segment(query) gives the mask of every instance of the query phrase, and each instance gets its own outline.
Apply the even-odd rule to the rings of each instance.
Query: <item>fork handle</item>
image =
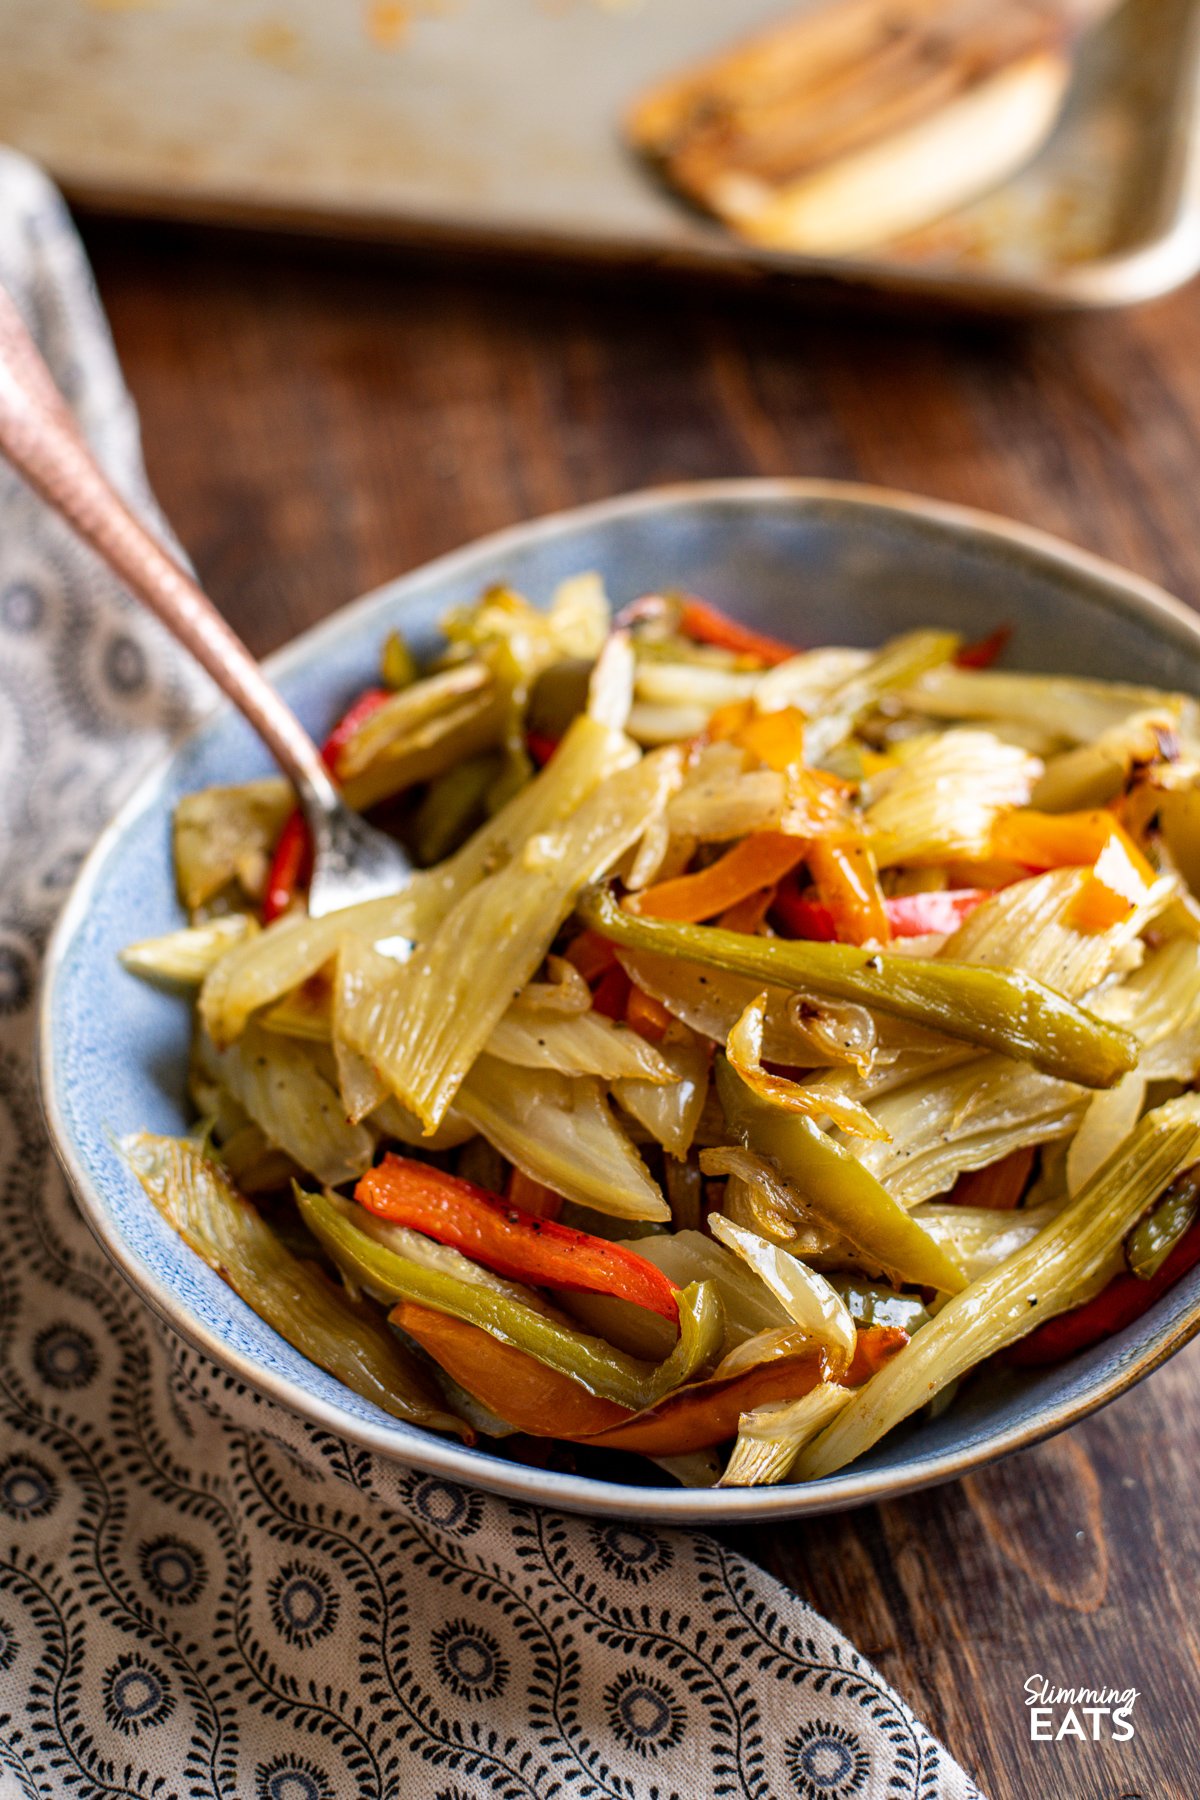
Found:
[[[0,285],[0,450],[38,493],[114,571],[138,600],[147,606],[206,671],[251,724],[295,786],[307,809],[337,805],[336,792],[318,750],[298,719],[263,675],[256,661],[197,584],[135,516],[96,462],[9,294]]]

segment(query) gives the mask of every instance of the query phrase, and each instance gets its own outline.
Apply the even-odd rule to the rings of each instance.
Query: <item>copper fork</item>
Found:
[[[411,876],[411,864],[400,846],[357,816],[342,800],[318,750],[290,708],[269,683],[253,657],[195,581],[138,520],[99,467],[31,337],[11,296],[0,286],[0,449],[13,466],[155,615],[202,666],[253,727],[295,788],[314,843],[314,869],[308,905],[314,917],[404,888]]]

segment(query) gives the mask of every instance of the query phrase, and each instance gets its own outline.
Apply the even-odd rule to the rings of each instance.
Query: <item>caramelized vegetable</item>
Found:
[[[710,918],[788,874],[807,854],[804,840],[778,832],[762,831],[751,833],[716,862],[695,873],[681,876],[642,891],[631,904],[635,912],[656,918],[692,922]]]
[[[678,1294],[679,1334],[674,1350],[656,1367],[631,1357],[599,1339],[569,1329],[535,1309],[496,1291],[423,1266],[385,1247],[355,1225],[327,1196],[306,1193],[298,1197],[303,1219],[348,1279],[383,1301],[413,1300],[476,1326],[582,1384],[588,1392],[636,1410],[649,1406],[712,1362],[721,1340],[720,1303],[712,1287],[696,1283]]]
[[[1076,896],[1064,917],[1081,931],[1102,932],[1123,921],[1146,898],[1154,884],[1154,872],[1139,849],[1110,812],[1100,810],[1067,814],[1047,814],[1025,809],[998,819],[992,831],[992,854],[1038,870],[1070,865],[1090,865],[1092,874]]]
[[[1008,1360],[1016,1366],[1038,1366],[1059,1362],[1113,1336],[1140,1318],[1200,1262],[1200,1226],[1194,1217],[1152,1276],[1120,1273],[1095,1297],[1043,1325],[1009,1352]]]
[[[662,1273],[632,1250],[520,1210],[509,1201],[424,1163],[390,1154],[358,1181],[355,1197],[366,1209],[454,1246],[500,1274],[544,1286],[609,1294],[656,1311],[673,1323],[678,1321],[676,1290]]]
[[[756,631],[695,596],[687,596],[682,602],[678,624],[683,635],[699,643],[711,644],[751,658],[768,668],[784,662],[798,653],[794,647],[767,635]]]
[[[766,1070],[762,1063],[768,997],[764,992],[748,1005],[727,1038],[726,1051],[729,1062],[742,1081],[762,1100],[784,1110],[819,1120],[827,1118],[845,1131],[870,1138],[886,1137],[886,1132],[860,1103],[820,1084],[808,1085]]]
[[[1131,1273],[1146,1282],[1155,1278],[1200,1214],[1200,1173],[1189,1171],[1174,1183],[1162,1200],[1134,1229],[1126,1243],[1126,1260]]]
[[[874,858],[865,839],[858,838],[842,843],[819,840],[812,845],[808,857],[809,870],[821,901],[828,911],[834,926],[833,937],[839,941],[856,945],[871,944],[887,945],[891,937],[891,928]]]
[[[755,1095],[724,1059],[717,1059],[717,1089],[733,1134],[744,1144],[753,1144],[771,1158],[814,1216],[856,1245],[877,1265],[912,1282],[955,1294],[965,1284],[962,1270],[892,1198],[865,1167],[808,1118],[774,1106]]]
[[[584,885],[606,870],[636,841],[649,817],[661,808],[679,776],[678,752],[660,751],[617,773],[579,805],[564,823],[527,841],[522,856],[476,883],[448,912],[435,932],[417,946],[386,986],[366,994],[347,1023],[350,1046],[372,1059],[399,1099],[432,1130],[444,1116],[466,1074],[511,1001],[535,974]],[[557,756],[539,778],[546,782],[561,762]]]
[[[988,896],[988,890],[980,888],[939,889],[885,898],[883,904],[889,938],[909,938],[932,934],[945,935],[954,931]],[[826,942],[838,941],[841,935],[834,911],[813,894],[807,894],[785,882],[774,898],[771,911],[787,936]]]
[[[235,882],[248,901],[260,898],[266,880],[270,855],[293,805],[293,791],[288,782],[278,776],[231,786],[210,787],[183,797],[175,808],[173,834],[175,873],[180,899],[189,913],[206,906]]]
[[[519,1351],[459,1321],[406,1302],[391,1317],[478,1401],[524,1432],[657,1456],[679,1455],[725,1442],[735,1435],[742,1414],[774,1401],[795,1400],[824,1380],[827,1370],[820,1347],[815,1345],[733,1372],[681,1387],[635,1415],[587,1393],[581,1386]],[[865,1366],[897,1353],[906,1341],[904,1333],[873,1328],[878,1340],[846,1377],[862,1380]]]
[[[222,1169],[193,1147],[182,1161],[144,1150],[141,1176],[178,1228],[282,1331],[293,1293],[304,1347],[361,1392],[448,1417],[428,1372],[383,1325],[380,1305],[442,1365],[441,1386],[477,1429],[502,1436],[514,1428],[647,1454],[687,1483],[803,1480],[841,1466],[995,1350],[1033,1362],[1121,1330],[1200,1257],[1200,897],[1200,701],[1150,688],[990,669],[999,638],[971,648],[945,630],[914,629],[873,648],[790,649],[685,594],[647,596],[612,622],[600,578],[589,573],[559,584],[545,610],[503,584],[443,620],[446,644],[424,669],[395,637],[384,650],[383,679],[331,733],[325,756],[351,807],[415,789],[393,816],[419,867],[402,892],[313,920],[304,913],[309,843],[286,782],[273,779],[186,797],[176,810],[177,873],[192,925],[127,950],[129,971],[197,998],[189,1088]],[[291,1252],[308,1229],[344,1275],[344,1294]],[[262,1220],[228,1186],[272,1195]],[[325,1183],[286,1212],[288,1187]]]
[[[423,1368],[381,1324],[380,1317],[333,1282],[314,1263],[296,1258],[196,1142],[138,1133],[122,1139],[121,1151],[156,1209],[200,1257],[224,1279],[283,1338],[354,1391],[398,1418],[473,1439],[473,1431],[445,1406]]]
[[[798,1468],[804,1480],[828,1475],[862,1453],[891,1428],[985,1356],[1007,1348],[1054,1314],[1069,1308],[1103,1273],[1149,1199],[1163,1191],[1200,1152],[1200,1098],[1188,1096],[1164,1105],[1143,1119],[1122,1153],[1100,1171],[1074,1201],[1022,1249],[948,1301],[898,1358],[873,1380],[801,1456]]]
[[[256,935],[258,927],[252,916],[246,913],[232,913],[198,926],[182,929],[130,945],[119,953],[122,966],[129,972],[149,981],[185,991],[199,986],[209,972],[230,949]]]
[[[777,984],[870,1004],[888,1013],[1032,1063],[1038,1069],[1091,1087],[1111,1086],[1137,1062],[1137,1045],[1127,1033],[1107,1025],[1040,982],[1023,975],[941,961],[907,959],[848,945],[789,942],[747,937],[708,926],[676,924],[633,916],[602,887],[584,893],[577,908],[590,927],[621,945],[665,953]]]
[[[519,1069],[486,1055],[479,1057],[459,1092],[456,1110],[524,1173],[577,1203],[629,1220],[667,1220],[670,1212],[660,1190],[613,1111],[598,1080],[572,1080],[550,1071]]]

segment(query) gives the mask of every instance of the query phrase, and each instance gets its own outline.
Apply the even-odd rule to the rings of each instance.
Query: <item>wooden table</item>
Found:
[[[265,653],[355,594],[484,532],[553,509],[651,483],[727,475],[810,474],[864,479],[997,510],[1064,535],[1200,600],[1200,289],[1128,316],[1009,328],[862,317],[816,317],[774,301],[668,285],[637,289],[464,264],[447,270],[342,251],[91,223],[85,230],[126,372],[141,411],[149,469],[158,495],[210,588],[256,651]],[[1196,1800],[1200,1793],[1200,1517],[1194,1486],[1200,1455],[1200,1343],[1136,1391],[1074,1432],[944,1490],[814,1523],[738,1532],[736,1543],[837,1623],[933,1726],[994,1800]],[[1023,1683],[1036,1673],[1064,1686],[1138,1688],[1133,1742],[1032,1744]]]

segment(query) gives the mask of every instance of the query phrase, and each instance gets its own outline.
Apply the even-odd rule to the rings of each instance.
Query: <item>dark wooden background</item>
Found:
[[[210,589],[256,652],[267,652],[359,592],[480,534],[536,514],[650,483],[743,474],[812,474],[863,479],[993,509],[1062,534],[1200,601],[1200,288],[1128,315],[1019,328],[810,312],[771,298],[462,264],[439,268],[352,251],[84,221],[87,242],[142,421],[152,483]],[[735,1542],[846,1631],[951,1747],[993,1800],[1196,1800],[1200,1797],[1200,1508],[1200,1344],[1113,1407],[1066,1436],[939,1492],[815,1523],[739,1532]],[[1137,1687],[1136,1738],[1128,1744],[1031,1744],[1022,1684],[1039,1672],[1060,1685]]]

